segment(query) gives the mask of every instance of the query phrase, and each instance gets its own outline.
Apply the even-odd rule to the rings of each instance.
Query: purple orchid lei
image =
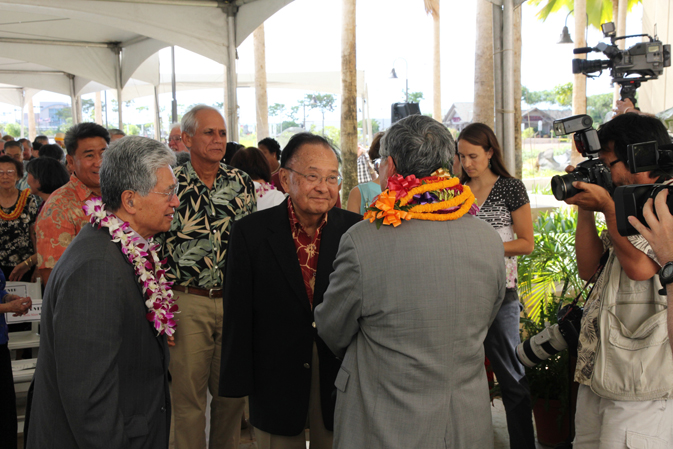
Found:
[[[139,237],[134,237],[128,222],[124,222],[114,215],[106,211],[101,197],[94,197],[87,201],[83,207],[84,212],[89,216],[91,224],[107,228],[113,241],[121,243],[121,250],[133,267],[138,280],[141,284],[148,312],[145,317],[153,324],[159,335],[165,334],[169,336],[173,336],[177,324],[174,318],[178,310],[171,287],[174,282],[167,281],[162,265],[167,261],[160,261],[157,252],[160,246],[149,241],[149,246],[145,251],[143,243],[136,245]]]

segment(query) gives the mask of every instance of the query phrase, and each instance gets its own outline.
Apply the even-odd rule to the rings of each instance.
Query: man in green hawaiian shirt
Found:
[[[175,449],[206,447],[205,428],[206,392],[208,388],[213,396],[211,408],[210,448],[238,449],[241,418],[244,407],[244,398],[233,399],[219,397],[218,392],[222,330],[222,285],[226,251],[232,222],[256,211],[255,189],[252,181],[246,173],[219,163],[226,151],[226,125],[219,111],[209,106],[198,105],[185,114],[181,123],[183,143],[190,149],[191,161],[175,169],[180,205],[176,211],[170,230],[158,237],[164,255],[168,260],[168,279],[173,281],[181,312],[175,337],[175,346],[171,348],[170,370],[172,377],[172,394],[175,429]]]

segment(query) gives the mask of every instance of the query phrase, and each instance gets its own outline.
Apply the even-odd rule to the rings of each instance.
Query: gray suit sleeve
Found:
[[[334,264],[335,270],[330,276],[330,282],[322,303],[315,308],[315,317],[318,334],[337,357],[343,358],[348,347],[359,330],[359,319],[362,315],[362,275],[358,255],[353,241],[349,234],[345,234],[342,238]]]
[[[123,317],[124,302],[120,295],[123,290],[121,277],[115,267],[102,258],[74,268],[73,272],[64,282],[58,292],[58,301],[55,306],[53,319],[54,333],[54,349],[57,362],[56,374],[58,378],[59,392],[68,421],[79,447],[84,448],[102,447],[111,448],[129,447],[129,442],[124,433],[124,422],[119,403],[119,377],[117,361],[124,326]]]

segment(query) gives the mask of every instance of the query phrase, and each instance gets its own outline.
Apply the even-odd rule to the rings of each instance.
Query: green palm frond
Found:
[[[613,0],[586,0],[586,9],[588,17],[588,24],[596,29],[600,30],[600,25],[607,22],[613,21]],[[560,12],[564,14],[574,9],[574,0],[531,0],[529,3],[536,7],[544,2],[543,7],[537,12],[536,16],[539,20],[544,21],[552,14]],[[632,8],[637,4],[642,3],[642,0],[628,0],[627,8],[627,12],[631,12]]]
[[[553,294],[564,296],[581,291],[583,283],[578,274],[575,256],[575,232],[577,221],[577,213],[569,209],[563,209],[554,212],[543,213],[534,224],[535,240],[535,250],[529,255],[520,257],[518,264],[518,276],[521,296],[529,318],[535,321],[539,320],[541,308],[547,298]]]

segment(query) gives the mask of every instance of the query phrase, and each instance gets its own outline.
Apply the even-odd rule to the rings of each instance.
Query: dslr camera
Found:
[[[647,200],[655,197],[661,190],[668,189],[669,193],[667,203],[669,210],[673,210],[673,185],[655,184],[632,185],[622,186],[615,189],[613,197],[615,204],[615,211],[618,231],[623,237],[639,233],[627,220],[627,216],[635,216],[647,227],[647,223],[643,215],[643,208]],[[651,171],[660,167],[664,168],[673,169],[673,145],[660,145],[655,141],[627,145],[627,164],[631,173]]]
[[[599,76],[604,69],[609,69],[613,84],[617,83],[621,86],[620,93],[622,100],[629,98],[635,103],[635,92],[642,82],[655,79],[662,75],[664,68],[671,66],[671,48],[669,44],[664,45],[656,36],[654,38],[647,34],[641,34],[617,37],[614,23],[610,22],[600,25],[605,38],[610,38],[610,44],[600,43],[595,47],[585,47],[573,49],[573,54],[583,54],[591,52],[601,52],[609,58],[605,60],[572,59],[572,69],[574,74],[583,74],[590,77]],[[620,50],[615,41],[642,36],[649,38],[649,42],[640,42],[625,50]],[[598,75],[589,75],[598,71]]]
[[[573,187],[572,182],[579,181],[599,185],[610,191],[612,190],[612,182],[610,172],[600,160],[595,157],[601,148],[597,132],[592,126],[593,120],[589,115],[583,114],[554,121],[553,126],[556,135],[566,135],[572,133],[576,148],[587,160],[577,165],[574,171],[565,175],[557,175],[551,178],[552,192],[557,200],[562,201],[577,194],[580,190]]]
[[[574,302],[559,309],[557,313],[558,323],[551,325],[547,324],[546,328],[538,334],[519,344],[516,349],[516,355],[518,360],[524,365],[531,368],[555,354],[569,347],[573,354],[576,354],[579,338],[580,324],[583,313],[583,309]]]

